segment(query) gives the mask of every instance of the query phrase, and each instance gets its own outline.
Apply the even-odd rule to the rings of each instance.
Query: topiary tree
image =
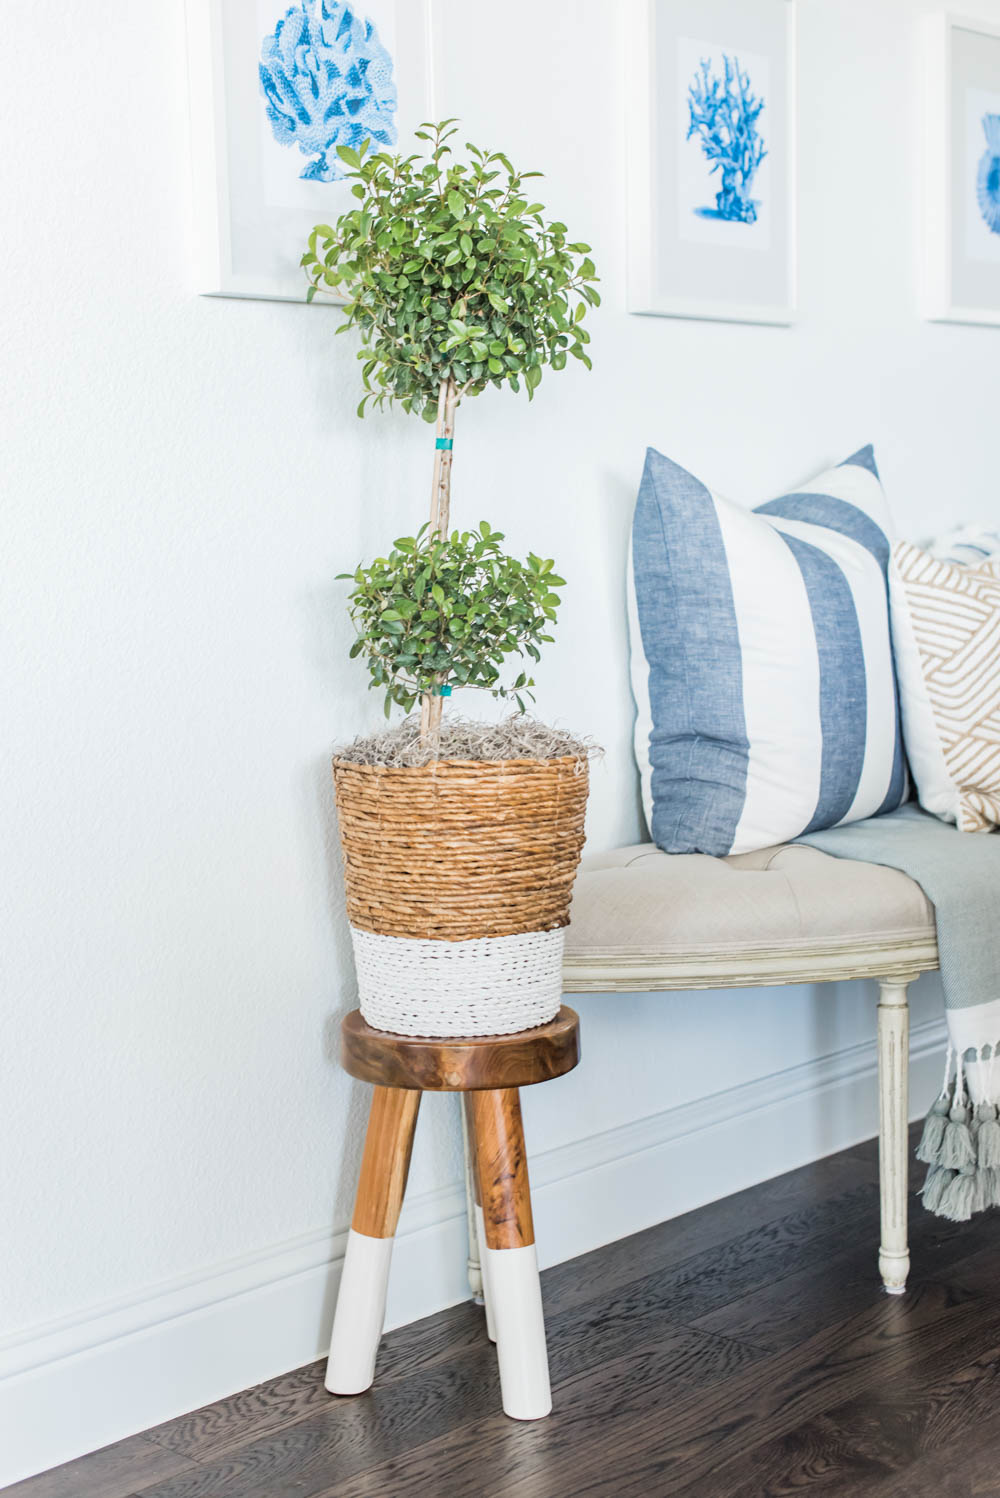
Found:
[[[524,569],[496,547],[502,536],[483,522],[480,531],[449,535],[451,479],[456,407],[491,386],[534,395],[546,366],[560,371],[572,356],[590,367],[584,317],[600,300],[588,244],[569,241],[566,225],[548,220],[523,185],[538,172],[518,173],[503,152],[488,152],[468,143],[469,162],[454,161],[449,143],[457,132],[453,120],[418,130],[427,155],[400,156],[339,147],[358,204],[334,224],[315,227],[302,260],[310,282],[308,300],[324,293],[345,299],[343,332],[354,327],[361,333],[364,395],[357,410],[397,403],[437,425],[429,528],[396,542],[393,556],[354,574],[353,612],[360,633],[354,652],[367,654],[373,685],[387,688],[387,701],[410,705],[421,696],[423,736],[434,736],[452,681],[501,693],[498,671],[504,655],[524,649],[533,656],[560,599],[542,582],[554,564],[530,557]],[[476,572],[476,595],[484,610],[463,611],[461,587],[447,595],[441,568],[454,580]],[[486,631],[487,605],[504,613],[505,628]],[[532,684],[522,674],[515,691]]]

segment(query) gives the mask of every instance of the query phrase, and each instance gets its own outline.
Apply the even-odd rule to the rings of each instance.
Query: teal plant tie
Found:
[[[449,451],[453,449],[453,438],[448,438],[438,437],[435,444],[436,450]]]
[[[442,697],[450,697],[452,694],[452,689],[451,685],[443,685],[435,688],[435,695],[438,695]]]

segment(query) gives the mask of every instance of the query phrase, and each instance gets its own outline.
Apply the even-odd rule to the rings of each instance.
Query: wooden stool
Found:
[[[375,1085],[335,1317],[325,1386],[332,1394],[353,1395],[371,1387],[383,1325],[392,1246],[404,1195],[421,1092],[463,1091],[473,1153],[488,1333],[497,1346],[503,1409],[512,1419],[541,1419],[552,1409],[548,1365],[518,1088],[555,1078],[573,1069],[579,1061],[579,1020],[574,1010],[563,1005],[556,1019],[545,1026],[511,1035],[453,1039],[412,1038],[375,1031],[354,1011],[342,1025],[342,1063],[350,1075]]]

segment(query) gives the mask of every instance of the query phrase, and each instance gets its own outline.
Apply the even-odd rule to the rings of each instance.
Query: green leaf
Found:
[[[561,222],[546,223],[544,206],[525,190],[532,173],[518,173],[503,152],[487,152],[471,144],[462,162],[450,156],[453,126],[424,125],[420,128],[417,154],[397,156],[365,140],[356,151],[342,147],[337,156],[356,177],[340,217],[314,228],[304,255],[304,297],[311,303],[320,289],[337,290],[346,303],[336,332],[353,330],[363,353],[361,377],[370,400],[381,409],[395,404],[433,424],[441,380],[452,376],[470,398],[494,382],[518,390],[522,379],[533,396],[546,368],[563,369],[568,353],[589,365],[580,348],[588,339],[580,324],[588,306],[599,306],[594,263],[584,239],[571,240]],[[379,669],[389,670],[395,657],[387,655]],[[492,677],[473,677],[493,690]]]

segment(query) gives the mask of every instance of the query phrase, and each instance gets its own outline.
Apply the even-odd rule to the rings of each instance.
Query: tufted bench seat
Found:
[[[874,978],[879,984],[878,1034],[880,1113],[881,1239],[879,1266],[887,1290],[901,1294],[907,1275],[908,984],[923,972],[938,968],[934,910],[918,885],[898,870],[834,857],[797,843],[724,858],[666,854],[648,843],[585,857],[576,884],[564,961],[564,986],[567,993],[685,990]]]
[[[585,857],[578,875],[566,939],[564,974],[566,991],[635,991],[764,985],[868,977],[910,976],[937,967],[934,909],[917,884],[898,870],[837,858],[798,843],[719,859],[700,854],[668,855],[649,843]]]

